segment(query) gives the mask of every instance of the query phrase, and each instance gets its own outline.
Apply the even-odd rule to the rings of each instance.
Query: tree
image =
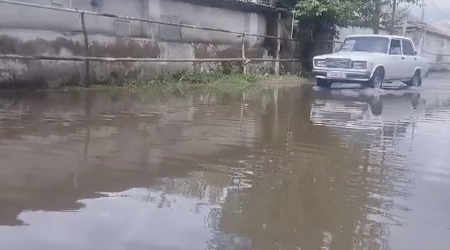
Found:
[[[399,9],[399,5],[406,4],[417,4],[420,2],[417,0],[366,0],[361,6],[358,12],[361,17],[361,25],[364,26],[373,28],[375,34],[379,34],[379,27],[392,28],[398,25],[409,13],[409,9],[410,8],[406,7]],[[394,14],[392,13],[396,10]]]
[[[285,8],[293,9],[297,19],[302,27],[304,23],[309,25],[314,24],[317,28],[335,31],[336,26],[345,27],[351,25],[367,27],[372,27],[375,33],[379,33],[380,26],[387,28],[391,27],[392,25],[396,26],[400,22],[409,14],[409,8],[405,7],[400,9],[399,6],[407,4],[419,4],[420,0],[332,0],[279,0],[277,3]],[[394,15],[392,10],[397,10]]]
[[[323,54],[331,51],[333,44],[332,42],[337,34],[337,27],[346,27],[354,23],[357,19],[357,11],[365,0],[282,0],[278,5],[292,9],[298,24],[294,32],[295,38],[302,40],[296,45],[301,58],[306,59],[303,64],[303,68],[308,72],[311,68],[311,58],[316,54]]]
[[[294,7],[294,11],[300,24],[305,23],[317,29],[324,29],[328,31],[335,32],[337,26],[346,27],[354,22],[357,18],[356,14],[358,10],[362,5],[363,0],[338,0],[334,1],[324,0],[299,0]]]

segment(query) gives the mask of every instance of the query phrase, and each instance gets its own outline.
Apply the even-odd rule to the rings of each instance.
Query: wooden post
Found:
[[[281,37],[281,13],[278,13],[277,24],[277,36],[278,38],[276,42],[277,46],[276,51],[276,59],[275,63],[274,70],[275,75],[279,75],[280,71],[280,62],[278,61],[280,58],[280,54],[281,42],[279,38]]]
[[[81,15],[81,21],[84,38],[84,43],[85,57],[89,57],[90,53],[89,52],[89,43],[87,31],[85,21],[85,12],[82,12]],[[90,64],[89,60],[86,60],[85,62],[86,76],[85,81],[85,86],[88,87],[90,86],[89,76],[90,70]]]
[[[245,49],[245,38],[246,34],[244,33],[240,36],[242,36],[241,51],[242,55],[242,68],[243,72],[242,72],[244,75],[247,74],[247,68],[246,64],[247,64]]]

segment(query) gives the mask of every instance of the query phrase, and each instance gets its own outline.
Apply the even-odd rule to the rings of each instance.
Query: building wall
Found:
[[[241,39],[235,34],[231,34],[132,21],[124,21],[113,18],[86,15],[86,25],[89,35],[91,56],[123,57],[176,58],[184,59],[197,58],[241,57]],[[82,28],[79,14],[4,4],[0,3],[0,54],[40,55],[84,56]],[[24,2],[65,7],[178,23],[243,32],[266,34],[266,19],[264,15],[196,5],[167,0],[21,0]],[[55,86],[78,84],[85,78],[84,62],[75,62],[1,60],[0,65],[0,87],[26,85],[43,85],[51,87]],[[172,71],[217,68],[219,64],[172,63],[91,63],[91,80],[99,82],[109,81],[113,79],[147,80],[160,74],[161,70]],[[247,57],[265,57],[267,53],[256,38],[246,38]],[[96,7],[90,4],[96,2]]]
[[[450,57],[447,55],[450,55],[450,40],[443,37],[432,34],[427,34],[424,42],[422,56],[430,59],[432,63],[436,63],[430,69],[439,71],[440,70],[450,70]]]
[[[447,55],[450,55],[450,38],[446,38],[442,36],[439,36],[433,33],[427,33],[422,48],[421,47],[421,43],[422,31],[412,31],[405,34],[412,39],[418,51],[421,52],[421,56],[426,58],[432,63],[431,70],[450,70],[450,57]]]

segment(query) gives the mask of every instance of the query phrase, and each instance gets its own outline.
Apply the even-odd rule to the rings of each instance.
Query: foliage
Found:
[[[336,26],[347,26],[356,18],[355,14],[361,5],[359,0],[338,0],[334,1],[324,0],[302,0],[297,3],[294,8],[295,13],[300,20],[309,21],[320,21],[321,26],[329,28]]]
[[[342,27],[346,27],[350,25],[370,27],[375,26],[374,21],[378,15],[381,27],[389,27],[391,20],[392,12],[392,8],[395,0],[280,0],[283,6],[287,6],[293,9],[297,19],[302,27],[305,22],[310,27],[315,26],[314,29],[325,29],[335,34],[337,26]],[[409,13],[409,8],[397,8],[397,13],[395,17],[395,23],[397,24],[403,20]],[[403,4],[418,4],[420,0],[396,0],[397,6]]]
[[[262,76],[254,74],[238,74],[234,73],[226,74],[219,72],[203,72],[201,73],[183,72],[184,71],[173,74],[171,79],[169,81],[188,84],[224,84],[228,83],[237,84],[242,84],[255,83],[262,80]]]
[[[379,15],[379,26],[386,28],[390,26],[392,15],[394,0],[366,0],[361,6],[358,13],[361,18],[361,22],[362,26],[371,27],[375,26],[374,20],[376,15]],[[400,8],[399,9],[400,5],[409,4],[419,4],[418,0],[396,0],[397,8],[394,23],[396,26],[400,25],[403,21],[409,14],[409,10],[408,6]],[[376,12],[376,7],[377,2],[379,5],[379,13]]]

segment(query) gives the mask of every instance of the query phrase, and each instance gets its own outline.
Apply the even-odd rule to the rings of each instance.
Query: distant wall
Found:
[[[118,57],[181,58],[220,58],[241,56],[241,39],[238,35],[132,21],[125,21],[112,18],[86,15],[86,24],[89,35],[91,55],[95,56]],[[79,14],[4,4],[0,4],[0,54],[82,56],[84,42]],[[109,13],[199,26],[266,35],[267,19],[265,15],[197,5],[184,2],[163,0],[22,0],[25,2]],[[84,62],[1,60],[0,65],[0,87],[26,86],[30,85],[54,87],[78,84],[85,79]],[[155,78],[162,70],[171,71],[217,68],[219,64],[173,63],[91,63],[91,80],[98,82],[126,79],[135,80],[144,80]],[[247,57],[267,57],[267,51],[262,47],[263,41],[250,37],[246,39]]]

